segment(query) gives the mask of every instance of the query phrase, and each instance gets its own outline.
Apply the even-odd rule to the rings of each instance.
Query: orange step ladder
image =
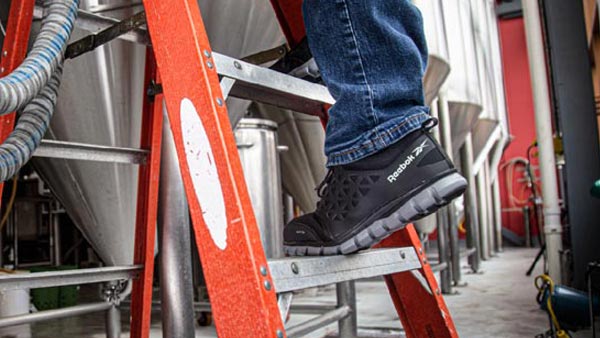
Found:
[[[276,88],[260,81],[270,77],[287,76],[236,60],[236,67],[227,64],[232,60],[212,52],[196,0],[144,0],[148,27],[173,134],[199,252],[219,337],[285,337],[286,333],[277,301],[277,294],[317,285],[335,283],[384,274],[393,301],[408,337],[457,337],[456,330],[414,228],[409,226],[381,243],[379,248],[349,257],[320,257],[288,258],[267,262],[247,190],[219,81],[220,74],[240,82],[239,96],[250,98],[256,93],[259,100],[285,107],[294,107],[299,111],[319,115],[323,113],[322,105],[330,103],[326,94],[310,97],[311,90],[291,94],[288,88]],[[149,337],[151,301],[154,222],[156,210],[144,209],[150,204],[141,193],[136,234],[136,264],[144,264],[144,277],[135,282],[132,303],[132,337]],[[299,0],[272,0],[275,10],[291,46],[299,43],[304,37]],[[307,85],[299,80],[288,76],[287,80],[301,87]],[[140,189],[156,191],[157,181]],[[253,78],[259,72],[265,72],[265,77]],[[152,163],[148,175],[153,175]]]
[[[143,0],[147,24],[152,43],[147,52],[145,90],[162,88],[151,94],[144,92],[141,147],[147,151],[145,161],[140,167],[135,245],[135,264],[143,268],[130,267],[113,273],[116,279],[128,276],[134,279],[131,308],[131,338],[149,337],[154,262],[154,250],[162,135],[163,101],[166,105],[175,143],[196,239],[219,337],[269,337],[280,338],[288,336],[283,321],[289,305],[285,303],[293,291],[322,285],[350,283],[355,279],[383,276],[407,337],[458,337],[457,333],[414,227],[410,225],[385,240],[375,249],[349,256],[283,258],[267,262],[247,190],[218,75],[236,80],[228,95],[255,100],[326,118],[326,107],[334,103],[325,87],[215,53],[211,49],[196,0]],[[0,64],[3,76],[18,65],[25,56],[35,0],[12,1],[6,40]],[[305,38],[301,12],[301,0],[271,0],[289,44],[293,48]],[[0,117],[0,137],[6,137],[14,125],[14,115]],[[355,310],[341,305],[331,317],[340,320]],[[110,280],[106,277],[93,277],[94,282]],[[353,290],[351,283],[345,290]]]

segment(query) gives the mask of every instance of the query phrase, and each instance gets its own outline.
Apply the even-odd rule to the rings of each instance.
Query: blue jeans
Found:
[[[408,0],[304,0],[303,6],[304,18],[309,45],[321,72],[324,81],[336,102],[329,112],[329,120],[326,132],[325,151],[328,167],[354,162],[375,153],[398,141],[411,132],[421,127],[422,123],[429,119],[429,110],[424,104],[424,94],[422,81],[427,62],[427,48],[423,28],[423,19],[418,9]]]

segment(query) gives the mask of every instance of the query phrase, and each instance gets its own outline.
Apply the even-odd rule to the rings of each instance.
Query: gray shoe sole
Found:
[[[461,195],[467,187],[467,180],[457,173],[453,173],[435,182],[414,196],[389,216],[376,221],[353,237],[339,245],[328,247],[292,246],[284,246],[285,253],[291,256],[309,256],[350,254],[364,249],[368,249],[393,233],[411,223],[432,213],[451,202],[455,198]]]

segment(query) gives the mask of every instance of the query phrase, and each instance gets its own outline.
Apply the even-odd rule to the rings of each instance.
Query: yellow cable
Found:
[[[546,304],[547,309],[551,317],[551,319],[557,331],[555,336],[558,338],[570,338],[567,332],[561,329],[559,323],[552,306],[551,299],[552,295],[554,292],[554,283],[552,279],[546,274],[542,274],[535,278],[534,283],[539,292],[542,293],[547,285],[549,289]]]
[[[13,176],[13,181],[11,195],[7,204],[5,212],[1,220],[0,221],[0,233],[7,222],[9,215],[12,210],[15,200],[17,191],[18,175]]]

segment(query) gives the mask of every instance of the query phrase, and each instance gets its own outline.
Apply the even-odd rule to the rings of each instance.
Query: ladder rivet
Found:
[[[406,256],[404,252],[401,251],[400,254],[401,258],[404,259],[405,259]]]
[[[213,69],[213,65],[212,62],[208,61],[207,60],[207,65],[209,69]]]
[[[265,266],[260,266],[260,272],[262,276],[267,276],[267,270]]]
[[[277,330],[276,333],[277,338],[283,338],[284,336],[283,332],[281,330]]]
[[[264,288],[268,291],[272,290],[271,289],[271,283],[267,280],[265,280],[264,283]]]
[[[423,265],[426,265],[427,264],[427,260],[425,260],[427,259],[423,260]]]
[[[299,268],[296,263],[292,263],[291,265],[291,269],[294,274],[298,274],[299,272]]]
[[[8,54],[8,53],[5,49],[5,51],[3,51],[3,55],[5,58]]]
[[[436,291],[437,296],[438,295],[440,295],[440,291],[438,288]]]
[[[217,98],[216,101],[218,105],[219,106],[223,106],[223,100],[221,98]]]
[[[423,254],[423,251],[421,247],[419,250],[419,254]]]
[[[211,53],[207,50],[204,50],[204,53],[205,57],[209,58],[211,57]]]
[[[241,64],[237,61],[234,61],[234,67],[237,69],[242,69],[242,68]]]

